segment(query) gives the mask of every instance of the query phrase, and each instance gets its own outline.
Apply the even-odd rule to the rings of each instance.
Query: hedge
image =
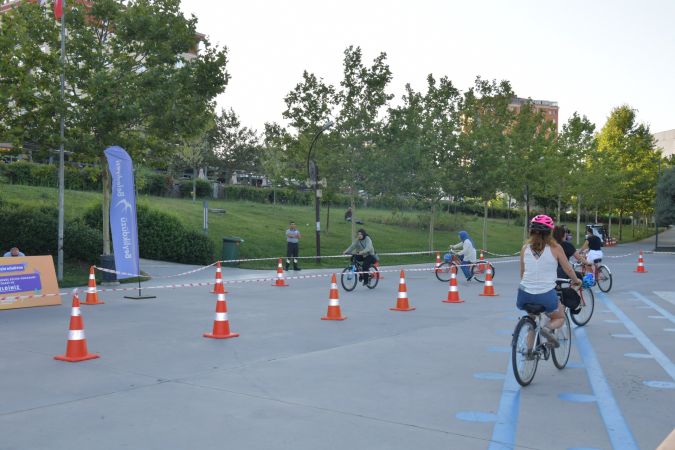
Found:
[[[4,250],[16,246],[27,255],[51,255],[56,258],[57,252],[58,209],[51,207],[43,207],[39,208],[19,205],[7,202],[0,205],[0,213],[4,219],[0,223],[0,241]],[[89,264],[97,263],[102,245],[102,239],[101,232],[87,227],[80,221],[67,221],[64,225],[64,257],[69,260],[85,262]]]
[[[144,258],[190,264],[211,264],[214,259],[214,243],[206,236],[196,231],[189,230],[174,216],[156,209],[151,209],[140,203],[137,207],[137,218],[139,238],[139,248],[140,256]],[[101,204],[86,210],[84,217],[84,222],[89,228],[102,229],[102,223]]]

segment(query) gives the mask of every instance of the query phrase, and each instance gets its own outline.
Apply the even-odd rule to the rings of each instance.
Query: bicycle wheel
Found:
[[[594,296],[593,292],[591,288],[584,288],[580,291],[581,301],[580,305],[581,311],[577,314],[573,314],[569,311],[569,315],[572,321],[578,326],[583,326],[588,323],[593,313],[594,309]]]
[[[449,262],[442,262],[439,267],[434,269],[435,270],[435,274],[438,280],[442,282],[449,282],[451,275],[451,271],[454,264]]]
[[[565,320],[563,326],[555,330],[555,335],[561,346],[552,349],[552,357],[554,365],[559,369],[563,369],[567,364],[571,350],[571,328],[569,319],[567,313],[563,316]]]
[[[353,291],[356,286],[358,281],[358,277],[356,273],[355,274],[353,268],[354,267],[350,266],[342,270],[341,279],[341,284],[345,291]]]
[[[494,280],[495,274],[495,270],[494,266],[486,261],[482,260],[477,262],[472,266],[473,278],[477,281],[483,283],[485,280],[488,266],[492,272],[492,277]]]
[[[373,289],[378,285],[379,281],[379,271],[378,269],[374,267],[370,267],[369,270],[369,280],[367,286],[369,289]]]
[[[536,372],[539,358],[538,354],[533,351],[534,347],[535,331],[536,326],[534,322],[531,318],[525,316],[520,319],[515,328],[512,340],[512,365],[515,378],[521,386],[526,386],[532,382]]]
[[[600,265],[597,270],[597,280],[598,288],[603,292],[609,292],[612,286],[612,276],[610,270],[604,265]]]

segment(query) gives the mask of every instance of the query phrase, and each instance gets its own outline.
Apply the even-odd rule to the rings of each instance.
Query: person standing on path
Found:
[[[292,258],[293,264],[293,269],[296,271],[302,270],[298,266],[299,242],[301,235],[299,231],[296,226],[295,222],[291,221],[289,224],[289,229],[286,230],[287,248],[287,256],[286,260],[285,269],[288,272],[290,264]]]

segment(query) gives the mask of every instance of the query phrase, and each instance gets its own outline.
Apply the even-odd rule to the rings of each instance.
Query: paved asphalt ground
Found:
[[[608,294],[597,294],[595,314],[586,328],[575,328],[569,366],[559,372],[550,361],[542,361],[532,385],[520,389],[510,370],[510,336],[519,314],[514,308],[518,277],[515,258],[496,261],[495,289],[499,297],[481,297],[482,284],[459,282],[461,304],[443,303],[449,287],[434,278],[429,265],[405,267],[412,312],[390,312],[397,299],[399,267],[385,267],[384,278],[373,292],[360,286],[351,294],[340,289],[341,310],[348,320],[337,322],[322,321],[328,304],[331,271],[307,270],[300,275],[327,275],[289,281],[290,287],[272,287],[270,281],[227,284],[230,328],[242,336],[224,341],[201,337],[212,329],[216,297],[205,287],[151,290],[157,299],[127,300],[124,292],[100,292],[104,305],[81,307],[89,350],[101,358],[73,364],[52,359],[65,352],[71,300],[65,297],[61,306],[0,311],[0,449],[316,449],[565,449],[576,448],[653,449],[675,428],[675,254],[645,254],[646,274],[634,273],[639,249],[652,250],[652,242],[606,248],[606,262],[614,273],[614,286]],[[213,269],[186,277],[154,280],[147,285],[213,281]],[[179,273],[190,267],[145,261],[142,269],[156,275]],[[274,270],[263,272],[224,269],[225,281],[275,276]]]

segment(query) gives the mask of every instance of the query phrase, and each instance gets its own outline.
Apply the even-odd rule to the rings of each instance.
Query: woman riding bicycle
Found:
[[[543,305],[551,320],[547,326],[542,327],[541,334],[555,347],[560,346],[552,331],[564,325],[564,306],[559,302],[556,290],[557,268],[559,264],[570,279],[573,285],[580,285],[581,283],[566,257],[561,246],[552,238],[551,233],[554,227],[554,221],[547,215],[537,215],[530,221],[530,234],[528,240],[521,250],[520,255],[520,268],[521,280],[517,297],[517,305],[518,309],[524,309],[524,305],[533,303]]]
[[[472,263],[476,261],[476,251],[471,239],[466,231],[463,230],[459,232],[460,243],[449,246],[449,250],[458,254],[458,258],[463,262],[460,266],[468,282],[472,277],[470,268]]]
[[[347,254],[353,254],[355,259],[361,263],[363,273],[361,276],[364,285],[367,285],[369,281],[369,276],[368,272],[371,266],[376,260],[374,247],[371,239],[363,228],[362,228],[357,231],[357,238],[352,243],[349,248],[342,253]]]
[[[587,227],[586,232],[586,239],[580,248],[580,252],[584,252],[587,251],[586,256],[587,261],[586,264],[589,265],[593,265],[595,260],[603,258],[602,245],[602,240],[597,236],[593,232],[592,227]]]
[[[587,264],[586,258],[577,251],[573,244],[567,240],[566,236],[568,231],[565,226],[555,226],[553,230],[553,237],[560,246],[561,246],[566,258],[568,261],[573,256],[578,261],[584,264]],[[558,263],[557,274],[558,278],[565,278],[565,273],[561,265]],[[577,272],[577,277],[582,277],[581,273]]]

